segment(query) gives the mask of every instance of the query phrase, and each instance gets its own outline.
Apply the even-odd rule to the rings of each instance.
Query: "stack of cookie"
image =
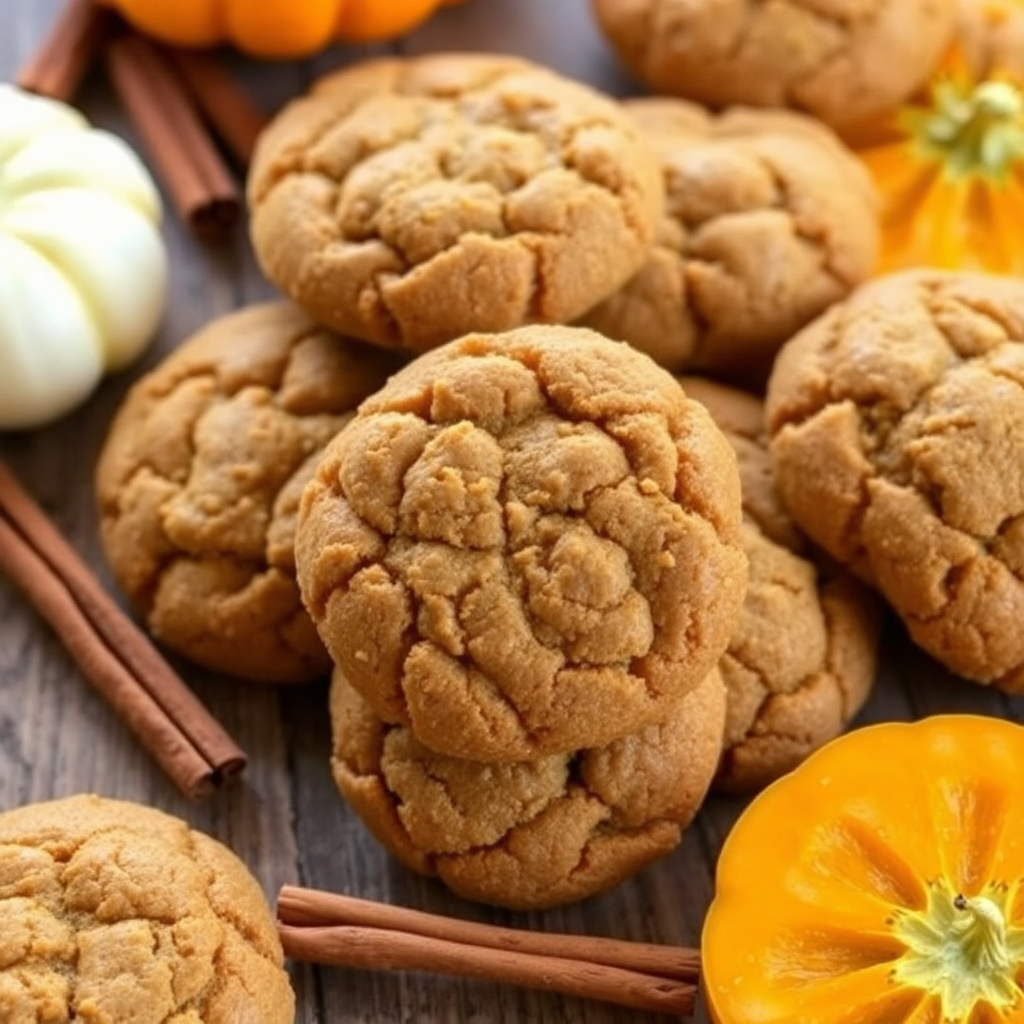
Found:
[[[333,659],[334,774],[341,789],[381,841],[411,867],[436,875],[469,898],[516,908],[551,906],[603,890],[674,847],[703,798],[719,762],[726,698],[716,667],[738,619],[748,572],[740,535],[741,507],[736,457],[707,412],[644,354],[581,328],[536,326],[501,334],[467,336],[414,360],[368,400],[329,446],[303,496],[296,535],[296,562],[303,599]]]
[[[502,329],[530,320],[572,320],[621,285],[645,259],[662,206],[661,172],[636,130],[612,100],[517,58],[464,55],[369,62],[330,77],[284,110],[262,137],[249,182],[253,243],[267,274],[297,301],[251,306],[209,324],[136,384],[112,425],[96,474],[102,538],[111,569],[149,628],[164,645],[205,667],[261,682],[302,682],[326,674],[331,663],[300,601],[294,570],[294,518],[299,496],[320,453],[355,407],[411,355],[474,329]]]
[[[284,109],[260,138],[248,182],[253,246],[264,273],[294,301],[240,312],[207,327],[134,388],[109,437],[97,475],[105,545],[115,574],[163,643],[209,667],[254,679],[293,683],[333,670],[334,773],[340,788],[382,841],[407,863],[472,898],[513,907],[543,907],[597,893],[675,846],[718,771],[726,720],[726,689],[717,665],[740,627],[748,570],[736,456],[723,433],[666,369],[764,370],[788,334],[869,273],[878,233],[865,177],[830,132],[795,115],[709,114],[671,99],[627,106],[519,58],[464,54],[366,62],[326,78]]]
[[[407,358],[472,330],[502,330],[529,321],[582,321],[630,343],[670,369],[763,367],[789,333],[868,272],[877,233],[861,171],[825,128],[795,115],[733,112],[716,120],[679,100],[646,101],[625,105],[522,60],[490,55],[449,55],[363,63],[327,78],[280,113],[260,141],[249,184],[254,248],[267,274],[299,303],[255,307],[211,323],[137,385],[113,426],[97,475],[103,538],[111,569],[160,641],[202,665],[255,680],[298,683],[324,673],[330,663],[298,599],[292,552],[295,505],[317,456],[351,410]],[[767,278],[745,252],[773,253],[774,274]]]

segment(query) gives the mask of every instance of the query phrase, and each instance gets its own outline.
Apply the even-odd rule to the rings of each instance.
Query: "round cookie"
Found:
[[[797,523],[825,550],[883,592],[916,642],[955,673],[1014,692],[1024,692],[1024,469],[1024,284],[1020,280],[962,272],[917,271],[893,275],[867,284],[804,329],[781,350],[769,383],[766,411],[774,470],[781,495]]]
[[[703,800],[718,761],[725,708],[724,686],[715,670],[670,711],[667,719],[602,747],[496,765],[437,755],[421,745],[405,727],[384,724],[336,669],[330,694],[333,734],[332,773],[341,792],[379,841],[409,868],[438,878],[464,898],[514,909],[540,909],[583,899],[605,891],[674,849]]]
[[[261,266],[269,278],[321,323],[379,345],[422,351],[471,331],[499,331],[530,322],[569,322],[620,287],[644,262],[662,206],[658,166],[629,119],[609,97],[522,59],[488,54],[443,54],[362,62],[318,81],[307,95],[289,104],[260,137],[248,182],[252,240]]]
[[[420,743],[440,753],[477,760],[517,760],[603,744],[663,717],[678,698],[705,678],[724,650],[743,600],[747,566],[739,543],[740,497],[735,455],[702,406],[688,399],[677,382],[642,353],[582,328],[531,326],[496,335],[470,335],[419,357],[370,397],[329,446],[304,494],[296,536],[296,561],[303,598],[335,662],[383,720],[410,726]]]
[[[92,796],[77,796],[28,806],[0,814],[0,1015],[7,1024],[70,1020],[156,1024],[171,1021],[193,1024],[293,1024],[295,1003],[274,921],[261,889],[242,862],[224,846],[178,819],[142,805]]]
[[[719,667],[727,689],[728,706],[722,761],[713,785],[720,791],[747,792],[760,788],[794,768],[814,750],[840,733],[864,704],[873,685],[877,668],[880,610],[873,595],[847,572],[831,572],[819,565],[783,507],[773,482],[761,402],[752,395],[698,378],[681,378],[688,395],[704,404],[735,447],[739,462],[744,508],[743,542],[751,570],[744,608]]]
[[[928,77],[953,33],[956,0],[659,0],[591,0],[599,24],[623,63],[655,92],[681,96],[716,108],[736,104],[796,108],[840,129],[888,112],[911,94]]]
[[[877,198],[865,168],[831,131],[809,118],[790,112],[734,108],[717,117],[691,103],[668,98],[649,98],[624,103],[660,160],[668,199],[654,247],[642,269],[616,293],[585,315],[581,322],[608,335],[628,341],[670,370],[697,369],[763,383],[778,347],[798,329],[869,276],[877,257],[879,241]]]
[[[288,302],[256,305],[217,319],[180,346],[133,386],[113,421],[95,472],[102,542],[111,569],[156,638],[189,659],[213,669],[257,681],[300,682],[328,673],[331,663],[301,602],[295,577],[293,539],[299,498],[319,453],[363,397],[379,386],[400,363],[387,353],[346,341],[319,327]]]

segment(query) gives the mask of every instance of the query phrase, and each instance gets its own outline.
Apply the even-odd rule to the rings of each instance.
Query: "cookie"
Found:
[[[725,708],[724,688],[716,670],[679,701],[666,720],[602,747],[496,765],[437,755],[420,744],[405,727],[383,723],[336,669],[331,692],[333,735],[332,769],[337,786],[379,841],[410,869],[439,878],[457,894],[476,901],[516,909],[538,909],[580,900],[607,890],[674,849],[703,800],[718,761]]]
[[[118,411],[98,460],[96,483],[102,543],[111,569],[155,638],[187,658],[211,669],[262,682],[299,682],[329,673],[330,661],[302,604],[295,578],[293,540],[299,497],[319,454],[361,399],[380,385],[399,363],[392,355],[354,344],[317,326],[289,303],[266,303],[246,308],[213,321],[137,382]]]
[[[141,805],[90,795],[32,804],[0,815],[0,1018],[7,1024],[69,1021],[204,1024],[293,1024],[294,1000],[272,914],[258,884],[240,860],[224,846],[176,818]]]
[[[533,322],[569,322],[615,290],[643,264],[661,210],[662,192],[657,163],[617,103],[585,86],[518,58],[484,54],[445,54],[364,62],[319,80],[307,95],[289,104],[260,137],[248,182],[252,243],[265,274],[319,322],[379,345],[423,351],[471,331],[498,331]]]
[[[747,568],[739,540],[740,496],[735,454],[701,405],[688,399],[677,382],[642,353],[582,328],[529,325],[500,335],[469,335],[417,358],[370,398],[329,446],[303,496],[296,536],[296,561],[303,598],[336,664],[384,721],[408,726],[422,744],[440,753],[476,760],[518,760],[605,744],[663,717],[674,702],[706,676],[722,654],[742,603]]]
[[[927,79],[953,33],[956,0],[669,0],[591,0],[596,19],[622,62],[655,92],[680,96],[717,108],[735,104],[797,108],[835,127],[845,128],[890,111]]]
[[[704,404],[736,448],[743,491],[744,517],[743,544],[750,564],[750,577],[743,611],[719,667],[727,689],[728,707],[722,761],[713,786],[722,791],[747,792],[760,788],[796,767],[803,759],[847,726],[869,696],[877,671],[880,610],[873,594],[849,573],[821,565],[785,511],[773,482],[761,402],[750,394],[688,376],[682,380],[688,395]]]
[[[803,330],[780,351],[769,385],[766,410],[774,471],[782,497],[797,523],[828,553],[882,591],[919,645],[957,674],[1013,692],[1024,692],[1024,450],[1024,284],[1015,279],[960,272],[919,271],[898,274],[869,283]]]
[[[790,112],[734,108],[717,117],[686,101],[654,97],[625,103],[661,162],[666,188],[666,208],[653,249],[642,269],[615,294],[585,315],[581,322],[613,337],[628,341],[672,371],[698,370],[763,384],[776,351],[793,333],[868,277],[877,259],[879,240],[877,197],[864,167],[830,130],[812,119]]]

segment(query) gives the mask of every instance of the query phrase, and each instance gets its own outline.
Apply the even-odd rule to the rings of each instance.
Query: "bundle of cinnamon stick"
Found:
[[[161,46],[131,31],[112,11],[90,0],[67,0],[37,52],[25,63],[16,80],[21,88],[70,103],[88,72],[101,61],[180,217],[201,240],[220,241],[229,236],[242,208],[242,187],[222,155],[221,146],[231,155],[239,171],[244,171],[266,119],[214,57]]]
[[[278,930],[286,956],[299,961],[369,970],[415,970],[504,983],[616,1004],[636,1010],[686,1016],[694,1012],[700,965],[698,950],[592,936],[558,934],[501,927],[455,919],[340,894],[285,885],[280,891],[277,903]]]
[[[0,569],[22,592],[28,601],[51,626],[84,675],[106,699],[178,787],[190,798],[206,797],[245,768],[246,756],[137,627],[120,609],[51,520],[21,486],[11,471],[0,461]]]

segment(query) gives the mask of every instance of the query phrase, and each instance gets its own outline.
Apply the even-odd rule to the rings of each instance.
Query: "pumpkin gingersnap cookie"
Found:
[[[248,679],[276,682],[299,682],[328,673],[331,663],[302,604],[295,578],[293,540],[299,498],[319,453],[361,399],[381,384],[399,364],[389,354],[354,344],[317,326],[293,306],[282,302],[256,305],[217,319],[184,343],[132,388],[113,423],[98,462],[96,482],[102,541],[110,567],[155,638],[196,663]]]
[[[956,0],[645,0],[591,0],[598,23],[623,63],[655,92],[681,96],[716,108],[737,104],[796,108],[840,129],[886,113],[910,95],[929,75],[953,33]]]
[[[333,735],[332,771],[340,791],[381,843],[411,869],[437,877],[462,897],[515,909],[537,909],[584,899],[611,888],[675,847],[704,799],[719,757],[725,708],[724,687],[716,670],[680,700],[663,721],[601,747],[505,764],[482,763],[434,754],[417,741],[406,727],[384,724],[336,669],[331,692]]]
[[[294,1000],[272,914],[255,879],[232,851],[178,819],[142,805],[92,796],[79,796],[25,806],[0,815],[0,1016],[6,1024],[70,1021],[148,1024],[175,1021],[203,1024],[293,1024]]]
[[[811,752],[841,732],[861,708],[871,691],[877,670],[880,610],[874,596],[847,571],[830,571],[817,563],[806,541],[784,509],[773,481],[761,402],[752,395],[699,378],[681,378],[688,395],[704,404],[737,450],[743,494],[744,516],[743,543],[751,568],[744,608],[719,667],[727,689],[728,708],[722,759],[714,784],[716,789],[737,792],[756,790],[796,767]]]
[[[643,262],[661,212],[662,194],[658,165],[617,103],[584,85],[517,58],[485,54],[444,54],[364,62],[320,80],[308,95],[290,103],[261,136],[248,180],[252,241],[265,274],[322,324],[381,345],[422,351],[473,330],[498,331],[529,322],[569,322],[617,289]]]
[[[898,274],[869,283],[803,330],[781,350],[768,386],[767,417],[775,475],[782,496],[797,523],[832,556],[882,591],[918,644],[955,673],[1014,692],[1024,691],[1024,426],[1024,285],[1019,280],[961,272],[924,271]]]
[[[304,493],[296,535],[296,561],[303,598],[335,662],[383,720],[409,726],[419,741],[436,752],[478,760],[516,760],[603,744],[661,718],[681,695],[704,679],[724,650],[743,601],[747,566],[739,543],[740,495],[735,455],[703,407],[689,399],[671,376],[638,351],[581,328],[532,326],[497,335],[469,335],[415,359],[367,401],[328,447]]]
[[[653,248],[643,268],[614,295],[589,312],[581,321],[608,335],[630,342],[670,370],[699,369],[763,383],[778,347],[799,328],[868,277],[877,257],[879,237],[877,198],[865,168],[822,124],[792,112],[734,108],[717,117],[691,103],[668,98],[649,98],[624,103],[660,160],[667,193],[666,209]]]

